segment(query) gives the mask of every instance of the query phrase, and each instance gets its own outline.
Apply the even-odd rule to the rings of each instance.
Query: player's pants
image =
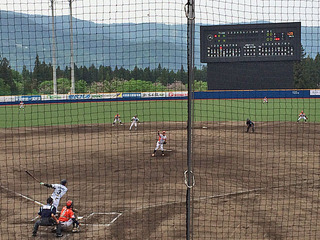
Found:
[[[115,118],[113,124],[116,124],[118,121],[121,125],[121,120],[116,118],[116,120]]]
[[[73,221],[74,220],[70,219],[69,220],[64,222],[60,222],[61,226],[62,229],[66,229],[70,227],[73,223]]]
[[[252,128],[252,132],[254,132],[254,124],[250,125],[248,125],[247,128],[247,132],[249,132],[249,129]]]
[[[137,122],[135,121],[133,121],[130,126],[129,130],[131,130],[134,125],[136,129],[137,127]]]
[[[59,202],[60,202],[60,198],[56,198],[50,197],[53,198],[53,204],[52,205],[56,207],[56,210],[58,210]]]
[[[162,151],[163,151],[163,143],[160,143],[158,140],[156,146],[155,151],[159,149]]]
[[[305,122],[307,120],[306,117],[299,117],[297,121],[299,122],[301,119],[304,119]]]
[[[35,226],[34,224],[33,234],[36,234],[38,230],[39,226],[52,226],[56,224],[56,222],[51,217],[49,218],[42,218],[36,221]]]

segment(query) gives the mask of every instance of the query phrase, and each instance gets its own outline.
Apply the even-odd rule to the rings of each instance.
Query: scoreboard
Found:
[[[299,61],[301,56],[301,22],[293,22],[291,23],[279,23],[257,24],[225,25],[201,26],[200,31],[201,62],[205,63],[224,62],[241,62],[264,61]]]

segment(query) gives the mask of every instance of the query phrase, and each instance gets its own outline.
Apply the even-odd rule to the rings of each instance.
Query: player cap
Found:
[[[161,132],[164,134],[167,132],[165,131]]]

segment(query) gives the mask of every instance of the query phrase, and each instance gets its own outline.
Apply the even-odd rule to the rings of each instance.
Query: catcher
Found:
[[[62,228],[66,230],[69,229],[71,225],[73,226],[72,231],[74,233],[76,233],[80,231],[79,228],[79,222],[78,222],[75,214],[74,211],[78,211],[73,209],[73,202],[70,200],[68,200],[66,204],[61,211],[59,219],[60,224],[57,227],[57,235],[61,235]]]
[[[307,122],[307,118],[308,119],[306,115],[302,110],[301,113],[297,116],[299,117],[297,121],[298,122],[302,119],[304,119],[304,122]]]
[[[154,157],[156,152],[160,147],[160,149],[162,152],[162,156],[164,156],[164,153],[163,144],[166,144],[167,136],[166,138],[166,133],[164,130],[161,135],[159,131],[157,132],[158,136],[158,140],[156,145],[156,149],[155,147],[153,154],[152,152],[152,156]]]

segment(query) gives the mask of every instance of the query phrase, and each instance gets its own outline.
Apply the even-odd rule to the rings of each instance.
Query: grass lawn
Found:
[[[187,121],[187,100],[179,100],[167,101],[137,101],[115,102],[99,102],[48,104],[26,104],[25,110],[19,110],[19,105],[14,105],[0,106],[0,128],[35,126],[66,125],[77,124],[108,123],[112,123],[115,114],[119,113],[123,122],[130,122],[131,117],[137,114],[140,120],[145,122],[154,121]],[[249,118],[254,121],[296,121],[299,113],[303,110],[311,122],[320,122],[320,111],[317,111],[317,103],[320,103],[320,99],[269,99],[269,104],[262,104],[262,99],[249,99],[219,100],[194,100],[194,117],[195,121],[243,121]]]

